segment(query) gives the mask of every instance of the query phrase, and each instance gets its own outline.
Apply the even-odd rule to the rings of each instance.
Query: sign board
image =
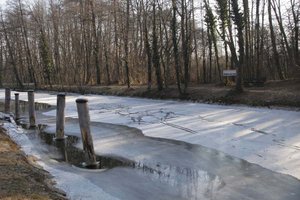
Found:
[[[223,70],[223,76],[226,77],[230,77],[238,75],[237,74],[236,70]]]

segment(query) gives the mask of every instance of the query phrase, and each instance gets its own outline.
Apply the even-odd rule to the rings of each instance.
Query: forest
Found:
[[[8,0],[1,9],[0,14],[0,85],[7,84],[22,87],[26,84],[32,84],[37,88],[43,85],[125,85],[129,88],[133,85],[147,85],[148,89],[154,89],[161,90],[172,85],[178,88],[179,93],[185,93],[188,87],[206,83],[227,84],[233,84],[233,79],[224,77],[223,69],[236,69],[235,88],[237,92],[242,92],[244,83],[251,81],[282,80],[300,78],[299,30],[300,4],[298,0],[199,0],[57,0],[41,1]]]

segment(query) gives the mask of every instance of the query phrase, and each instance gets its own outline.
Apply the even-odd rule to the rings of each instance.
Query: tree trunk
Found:
[[[154,0],[153,3],[153,30],[152,34],[153,38],[152,37],[153,41],[152,47],[153,51],[153,57],[152,59],[155,70],[157,83],[157,88],[160,92],[163,88],[162,80],[161,76],[160,61],[158,50],[157,38],[156,25],[156,5],[155,1],[157,0]]]
[[[3,56],[3,52],[4,54],[3,49],[2,37],[0,35],[0,87],[3,87],[3,72],[4,74],[3,67],[3,59],[4,61]]]
[[[127,0],[126,7],[126,21],[125,34],[124,43],[125,59],[125,65],[126,79],[127,87],[130,88],[130,84],[129,71],[129,50],[128,45],[129,35],[130,15],[130,0]]]
[[[236,86],[236,92],[240,93],[243,92],[243,75],[244,57],[244,46],[243,23],[243,15],[240,11],[238,6],[238,2],[237,0],[233,0],[231,1],[232,5],[232,8],[234,21],[237,27],[238,35],[239,56],[239,59],[237,67]]]
[[[104,51],[105,63],[106,72],[107,80],[107,85],[110,85],[111,84],[110,75],[109,66],[109,62],[108,53],[109,55],[108,51],[106,43],[105,42],[104,49],[105,47]]]
[[[256,14],[255,33],[256,40],[255,44],[256,56],[256,79],[259,79],[260,77],[260,63],[260,45],[260,15],[259,11],[260,7],[260,0],[256,0]]]
[[[187,26],[186,28],[187,23],[186,21],[188,16],[187,9],[186,0],[181,0],[181,34],[182,48],[182,52],[184,68],[184,93],[186,93],[189,81],[189,56],[188,43],[189,43],[188,39]]]
[[[280,79],[280,80],[284,80],[285,78],[283,71],[280,65],[279,56],[279,54],[277,50],[276,39],[275,33],[274,32],[272,16],[271,5],[271,0],[268,0],[268,10],[269,24],[271,40],[273,53],[273,57],[272,57],[274,61],[275,67],[277,70],[278,75]]]
[[[173,49],[174,53],[175,69],[176,73],[177,87],[180,94],[182,94],[181,87],[180,79],[179,64],[179,55],[178,51],[177,34],[177,24],[176,15],[177,9],[176,0],[172,0],[172,7],[173,13],[171,29],[172,29],[172,35]]]
[[[93,53],[95,65],[96,71],[96,79],[97,85],[101,85],[101,74],[99,58],[99,38],[97,33],[96,18],[95,12],[94,9],[94,0],[90,0],[90,4],[92,17],[92,23],[93,39],[94,39],[93,46]]]
[[[196,78],[198,85],[200,82],[200,68],[199,63],[198,50],[198,46],[196,34],[196,28],[195,15],[194,0],[191,1],[192,5],[192,16],[193,32],[193,37],[195,53],[196,70],[197,76],[196,74]]]
[[[145,49],[147,57],[147,86],[148,90],[151,90],[152,82],[152,56],[151,49],[149,41],[148,29],[148,25],[147,20],[148,22],[147,14],[146,10],[145,10],[143,2],[142,3],[144,15],[143,16],[143,23],[144,37],[144,41]]]

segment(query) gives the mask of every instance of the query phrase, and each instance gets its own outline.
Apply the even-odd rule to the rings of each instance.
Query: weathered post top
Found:
[[[65,97],[67,95],[64,93],[58,93],[57,96],[61,97]]]
[[[83,98],[78,98],[80,99],[76,99],[76,103],[87,103],[89,101],[87,99]]]

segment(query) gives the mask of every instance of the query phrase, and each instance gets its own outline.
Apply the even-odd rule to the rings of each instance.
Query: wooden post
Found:
[[[20,119],[20,114],[19,99],[19,93],[15,93],[15,119],[16,121]]]
[[[86,99],[78,99],[76,100],[78,113],[79,120],[79,124],[80,126],[82,139],[86,162],[86,166],[96,166],[97,164],[96,158],[94,150],[93,142],[91,133],[90,128],[90,117],[88,107],[88,103],[87,105],[88,100]]]
[[[29,118],[29,123],[30,127],[36,127],[36,123],[35,110],[34,92],[33,90],[29,90],[28,93],[28,102]]]
[[[5,113],[9,113],[10,112],[10,108],[11,94],[11,90],[9,88],[5,88]]]
[[[56,139],[55,142],[56,147],[57,147],[63,156],[63,160],[66,162],[68,162],[68,156],[66,148],[67,148],[66,145],[67,147],[67,142],[66,140],[62,140]]]
[[[65,118],[65,94],[61,94],[63,93],[57,95],[57,104],[56,121],[56,140],[64,140],[65,138],[64,134]]]

